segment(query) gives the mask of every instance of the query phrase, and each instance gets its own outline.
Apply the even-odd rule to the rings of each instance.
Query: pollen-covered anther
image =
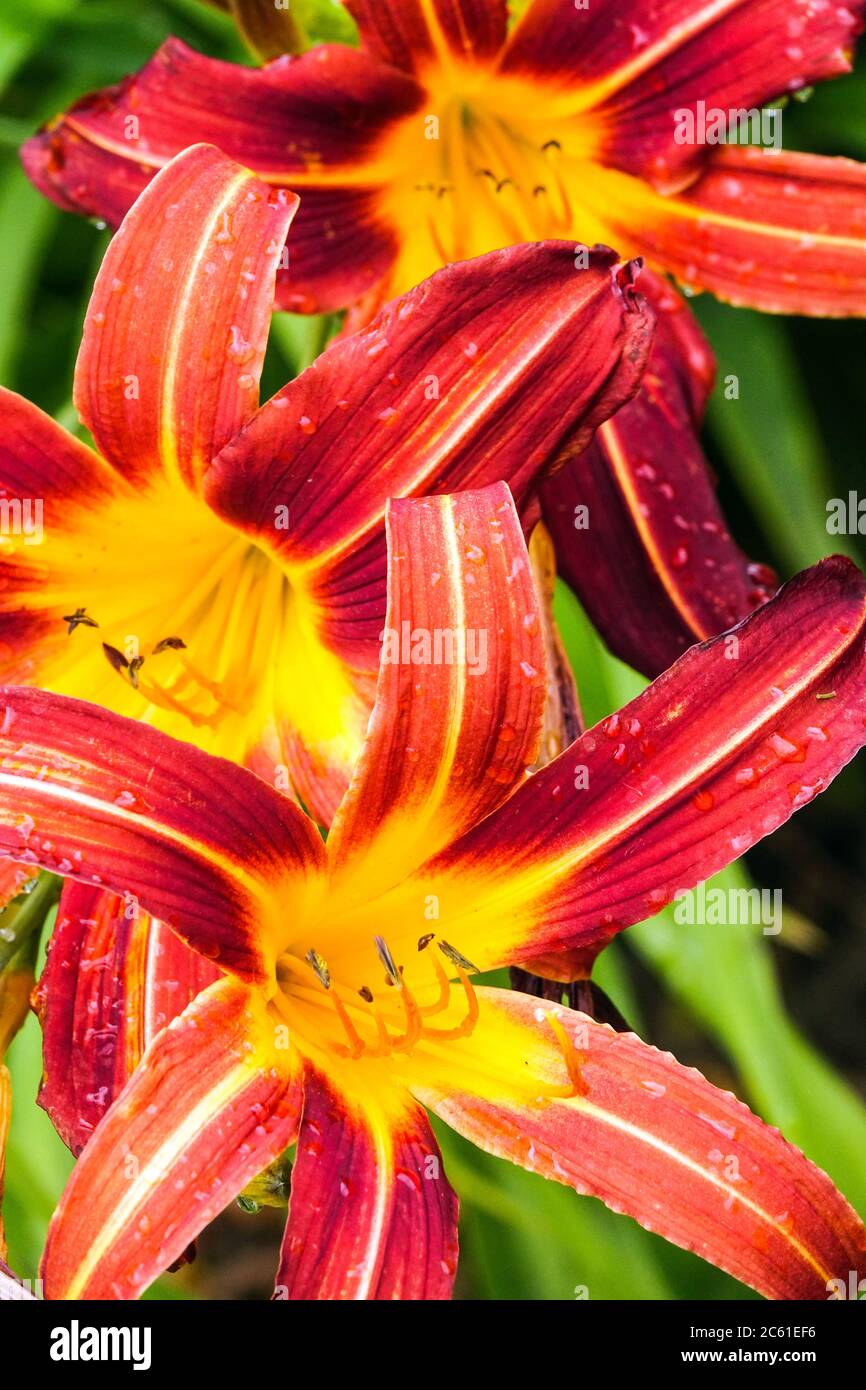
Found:
[[[311,948],[306,954],[304,959],[314,972],[317,978],[326,990],[330,989],[331,985],[330,972],[327,963],[324,959],[315,949]]]

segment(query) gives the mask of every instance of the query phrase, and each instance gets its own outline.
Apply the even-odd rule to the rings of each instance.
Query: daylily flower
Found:
[[[638,270],[604,248],[588,252],[586,268],[577,268],[571,243],[516,247],[448,270],[387,306],[366,331],[333,344],[313,366],[257,410],[258,383],[270,324],[276,264],[298,199],[269,186],[211,148],[199,147],[180,155],[143,194],[108,249],[91,298],[75,378],[75,401],[100,453],[94,453],[22,397],[1,391],[0,487],[22,516],[21,533],[0,539],[0,677],[90,699],[283,780],[326,825],[346,788],[372,706],[386,598],[384,511],[388,497],[506,480],[531,528],[541,478],[590,441],[594,428],[634,393],[646,359],[654,316],[631,287]],[[41,531],[24,523],[37,504],[43,508]]]
[[[351,0],[363,49],[328,44],[255,70],[210,60],[171,38],[138,75],[82,101],[24,146],[24,165],[36,185],[62,206],[116,222],[156,169],[186,144],[207,139],[253,168],[268,182],[299,191],[302,201],[277,284],[277,306],[305,311],[356,305],[354,321],[443,264],[518,241],[554,235],[601,241],[641,254],[688,285],[761,308],[823,314],[862,313],[866,307],[866,177],[854,162],[757,149],[677,143],[675,113],[696,108],[743,109],[845,70],[864,4],[841,8],[815,0],[755,5],[679,0],[648,13],[641,4],[576,7],[571,0],[532,0],[507,37],[504,0]],[[773,590],[776,578],[763,566],[750,566],[728,533],[696,435],[712,375],[712,356],[678,296],[659,281],[652,296],[680,320],[657,339],[649,375],[633,407],[605,430],[590,458],[560,474],[548,491],[559,567],[617,654],[651,677],[688,647],[738,620]],[[574,506],[596,500],[588,533],[574,534]],[[281,23],[270,4],[260,6],[266,27]],[[623,550],[628,558],[611,572],[611,557]],[[257,6],[246,4],[245,30]]]
[[[866,170],[855,162],[760,148],[679,142],[677,111],[750,109],[850,69],[850,52],[862,26],[863,0],[842,7],[819,0],[673,0],[649,8],[638,0],[576,6],[572,0],[531,0],[509,34],[506,0],[345,0],[360,29],[362,51],[327,44],[256,70],[209,59],[171,38],[139,74],[79,102],[25,145],[22,158],[30,178],[59,205],[117,223],[155,170],[191,142],[210,141],[272,182],[303,194],[288,266],[280,278],[279,304],[302,311],[343,307],[369,294],[385,299],[419,282],[441,265],[518,242],[554,237],[607,242],[725,300],[770,310],[819,314],[861,314],[866,308]]]
[[[423,1106],[485,1149],[606,1201],[774,1298],[827,1298],[828,1280],[863,1265],[866,1230],[827,1178],[731,1095],[638,1040],[554,1003],[472,984],[474,970],[545,960],[585,971],[610,937],[727,863],[809,801],[866,741],[866,582],[848,561],[832,558],[799,576],[732,633],[691,649],[642,695],[527,780],[545,717],[545,629],[517,512],[502,483],[475,492],[392,502],[389,513],[389,595],[377,696],[364,748],[326,844],[298,805],[244,769],[93,705],[23,687],[0,691],[0,853],[132,897],[224,973],[158,1035],[80,1157],[48,1233],[43,1273],[47,1298],[133,1297],[180,1255],[207,1222],[297,1138],[290,1207],[277,1280],[278,1297],[444,1297],[456,1266],[456,1207]],[[486,641],[484,670],[434,656],[444,633]]]

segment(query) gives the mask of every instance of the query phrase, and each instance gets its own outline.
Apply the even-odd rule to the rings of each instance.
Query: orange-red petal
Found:
[[[302,1093],[300,1065],[292,1053],[276,1051],[273,1025],[260,997],[237,980],[217,981],[153,1041],[130,1081],[97,1130],[74,1169],[49,1228],[41,1270],[47,1299],[134,1299],[184,1252],[192,1240],[259,1172],[280,1155],[296,1136]]]
[[[310,312],[341,308],[374,288],[386,273],[397,251],[394,233],[378,212],[377,195],[389,179],[389,170],[377,164],[377,148],[384,133],[398,120],[419,109],[425,94],[411,77],[347,46],[322,45],[298,57],[283,57],[259,69],[219,61],[198,53],[171,37],[139,72],[114,86],[84,97],[25,144],[21,155],[28,176],[44,194],[63,207],[118,224],[156,171],[182,150],[201,141],[217,146],[274,187],[305,194],[293,232],[288,261],[282,258],[278,280],[279,307]]]
[[[388,498],[480,487],[504,479],[522,510],[542,475],[584,448],[597,425],[635,392],[649,350],[653,315],[632,288],[636,270],[605,247],[590,252],[587,268],[576,268],[574,245],[548,242],[514,247],[444,269],[383,309],[368,329],[332,343],[315,364],[268,402],[215,462],[206,479],[205,494],[214,510],[276,554],[316,608],[322,639],[354,669],[376,670],[386,594],[384,515]],[[291,526],[275,528],[275,506],[287,509]]]
[[[730,145],[714,154],[700,178],[682,193],[664,197],[639,180],[612,170],[596,170],[599,194],[604,200],[604,219],[610,238],[627,248],[639,248],[649,260],[692,289],[706,289],[728,302],[774,312],[837,317],[866,314],[866,166],[853,160]]]
[[[617,0],[615,14],[610,4],[575,5],[572,0],[532,0],[512,34],[501,64],[504,74],[519,73],[563,92],[562,106],[573,113],[590,111],[605,133],[599,154],[603,162],[649,179],[666,192],[687,183],[707,156],[708,144],[675,137],[678,115],[684,111],[695,112],[700,101],[708,113],[753,110],[818,80],[850,71],[853,43],[863,27],[864,0],[841,6],[802,0],[662,0],[650,7],[642,0]]]
[[[211,146],[196,146],[183,153],[160,173],[136,204],[106,252],[91,298],[76,370],[75,401],[101,452],[123,472],[142,479],[157,471],[195,487],[213,457],[254,412],[270,322],[277,262],[298,201],[294,195],[272,189]]]
[[[244,769],[93,705],[33,689],[6,687],[0,693],[0,855],[124,894],[177,930],[194,947],[224,968],[251,980],[270,977],[287,903],[300,913],[324,860],[320,837],[297,805]]]
[[[657,676],[691,645],[731,627],[772,594],[776,577],[764,566],[751,564],[733,539],[717,499],[715,482],[697,436],[715,371],[711,350],[682,298],[658,277],[644,273],[640,280],[659,318],[647,370],[637,395],[599,428],[591,445],[543,486],[544,517],[553,537],[559,573],[575,591],[588,614],[615,654],[649,677]]]
[[[866,683],[864,677],[866,582],[852,563],[835,556],[804,572],[730,633],[693,648],[624,709],[582,735],[566,752],[526,782],[506,803],[411,877],[394,898],[394,908],[435,895],[441,932],[482,969],[509,961],[531,961],[566,950],[567,976],[582,953],[586,974],[599,950],[621,929],[645,918],[733,860],[821,792],[866,741]],[[377,904],[380,917],[388,917],[389,897]]]
[[[423,1110],[409,1099],[398,1117],[378,1111],[372,1103],[359,1103],[336,1089],[311,1067],[305,1068],[304,1109],[293,1172],[289,1216],[282,1248],[275,1295],[277,1299],[425,1300],[449,1298],[457,1264],[457,1200],[444,1173],[440,1151]]]
[[[440,66],[459,61],[469,64],[482,63],[496,55],[505,40],[508,14],[505,0],[346,0],[346,6],[357,22],[364,48],[384,62],[421,76],[430,65]]]
[[[64,886],[44,970],[35,996],[43,1037],[43,1077],[38,1100],[73,1153],[78,1155],[129,1079],[148,1045],[201,991],[221,976],[217,968],[198,952],[192,950],[166,926],[151,918],[133,902],[94,887],[69,881]]]
[[[412,1087],[423,1103],[479,1147],[601,1200],[675,1243],[697,1253],[772,1299],[826,1300],[834,1278],[847,1279],[849,1269],[862,1269],[866,1246],[864,1225],[827,1176],[730,1093],[717,1090],[698,1073],[629,1034],[617,1033],[579,1013],[513,992],[481,989],[481,1021],[474,1037],[460,1045],[466,1072],[454,1085],[447,1074]],[[510,1085],[496,1065],[506,1052],[521,1061]],[[473,1056],[477,1069],[474,1085],[468,1069]]]
[[[376,700],[364,749],[328,839],[328,857],[334,874],[350,873],[360,861],[380,892],[492,811],[523,779],[537,755],[546,698],[546,664],[540,607],[520,523],[509,489],[502,482],[476,492],[391,502],[388,513],[389,604],[382,636],[382,656]]]

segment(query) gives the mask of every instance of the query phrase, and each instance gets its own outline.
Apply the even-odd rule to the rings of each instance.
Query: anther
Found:
[[[106,658],[115,671],[122,673],[129,668],[129,662],[123,653],[113,646],[107,643],[102,643],[102,648]]]
[[[186,644],[183,639],[177,636],[170,636],[158,641],[152,649],[152,654],[156,655],[167,649],[176,650],[186,649]]]
[[[358,991],[360,997],[368,1003],[373,1003],[374,996],[369,987],[365,985]]]
[[[417,943],[417,948],[419,952],[424,951],[429,944],[434,940],[435,933],[429,933],[422,936]]]
[[[444,940],[440,940],[437,944],[439,949],[446,958],[459,969],[475,973],[479,973],[478,968],[454,947]]]
[[[330,990],[331,984],[329,968],[325,960],[316,950],[311,948],[306,954],[304,958],[313,970],[320,982],[326,990]]]
[[[553,149],[561,152],[562,148],[561,143],[556,139],[550,139],[541,146],[543,152]]]
[[[71,615],[64,615],[63,621],[67,623],[67,635],[71,635],[74,630],[80,625],[96,628],[99,626],[98,622],[88,615],[84,607],[79,607]]]
[[[401,974],[387,945],[382,937],[376,936],[374,940],[377,953],[381,962],[385,968],[389,982],[393,985],[401,985]]]

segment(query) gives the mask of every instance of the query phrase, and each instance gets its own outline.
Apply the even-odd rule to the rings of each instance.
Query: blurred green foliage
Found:
[[[83,314],[108,233],[55,209],[31,188],[18,166],[17,146],[41,123],[83,93],[139,67],[170,32],[214,56],[252,62],[225,15],[194,0],[29,0],[26,7],[0,0],[0,379],[74,428],[71,382]],[[798,1031],[780,990],[778,962],[786,947],[748,927],[684,929],[668,913],[631,931],[603,955],[597,978],[645,1038],[703,1067],[717,1084],[731,1086],[830,1173],[866,1214],[866,1109],[845,1080]],[[866,366],[866,336],[860,324],[776,319],[728,308],[703,297],[694,304],[719,356],[720,376],[739,376],[739,400],[715,393],[706,437],[732,527],[748,550],[788,574],[840,546],[825,530],[826,500],[858,486],[862,475],[862,403]],[[457,1293],[468,1298],[571,1299],[582,1285],[593,1299],[745,1298],[751,1294],[692,1255],[676,1250],[593,1201],[482,1155],[440,1128],[449,1175],[461,1195],[463,1258]],[[16,1101],[8,1164],[7,1216],[11,1259],[22,1275],[34,1274],[46,1225],[72,1162],[46,1117],[33,1103],[40,1072],[39,1030],[32,1018],[10,1050]],[[785,114],[786,146],[866,158],[866,64],[853,75],[822,87],[806,104],[792,103]],[[606,654],[570,594],[559,594],[559,615],[591,723],[637,692],[639,679]],[[326,320],[276,317],[263,388],[266,394],[312,361],[331,329]],[[862,819],[863,774],[854,767],[801,819],[813,841],[825,838],[822,817],[834,825]],[[351,39],[352,27],[336,0],[299,0],[301,16],[312,39]],[[196,1296],[196,1266],[181,1277],[160,1280],[155,1297]],[[262,1255],[262,1289],[272,1272],[276,1249]],[[748,881],[740,864],[722,878],[733,886]],[[862,917],[855,918],[862,969]],[[863,541],[855,536],[847,545],[856,558]],[[831,835],[824,849],[831,857],[839,851]],[[832,947],[833,922],[820,922]]]

